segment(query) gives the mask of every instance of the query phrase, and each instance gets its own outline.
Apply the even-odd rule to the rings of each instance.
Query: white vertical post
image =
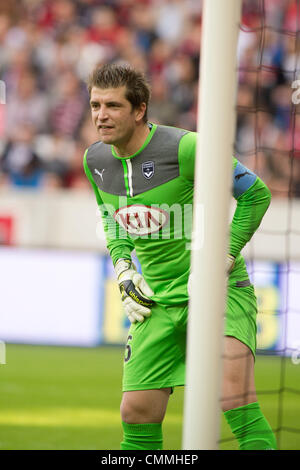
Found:
[[[0,340],[0,364],[6,364],[6,346],[4,342],[5,341]]]
[[[187,345],[187,362],[184,412],[183,449],[213,450],[218,448],[220,420],[221,375],[221,360],[223,339],[226,290],[226,255],[228,247],[228,228],[230,205],[230,195],[232,176],[232,161],[235,126],[235,113],[237,78],[236,61],[238,32],[241,8],[241,0],[204,0],[199,101],[198,124],[199,142],[198,140],[195,174],[194,223],[195,247],[192,251],[191,265],[193,274],[189,311]],[[202,245],[199,249],[197,242],[197,229],[201,225],[200,216],[204,225],[201,230]]]

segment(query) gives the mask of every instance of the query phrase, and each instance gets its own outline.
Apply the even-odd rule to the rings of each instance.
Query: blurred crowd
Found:
[[[124,62],[144,71],[150,82],[152,91],[149,118],[153,122],[196,130],[197,110],[198,75],[200,59],[201,0],[11,0],[0,4],[0,80],[5,83],[5,104],[0,104],[0,186],[40,188],[74,188],[89,189],[82,167],[83,151],[98,139],[91,121],[85,82],[92,69],[97,65],[109,62]],[[299,0],[244,0],[238,49],[239,84],[237,95],[237,121],[236,156],[260,175],[269,186],[275,197],[300,197],[300,128],[297,103],[300,98],[300,80],[297,84],[299,43],[295,38],[300,22]],[[220,70],[220,86],[222,86],[222,70]]]

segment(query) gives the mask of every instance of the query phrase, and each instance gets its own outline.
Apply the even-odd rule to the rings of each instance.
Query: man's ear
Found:
[[[146,103],[143,102],[139,107],[135,109],[135,118],[137,122],[142,120],[145,114],[146,110]]]

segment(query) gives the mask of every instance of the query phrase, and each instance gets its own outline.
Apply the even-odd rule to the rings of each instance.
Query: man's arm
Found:
[[[233,158],[233,180],[232,189],[233,195],[237,202],[236,209],[230,227],[229,253],[227,267],[229,273],[232,270],[235,259],[258,228],[265,213],[269,206],[271,199],[271,192],[259,177],[243,165],[235,158]],[[180,174],[186,178],[187,182],[194,183],[194,177],[197,137],[196,133],[192,132],[187,134],[181,139],[179,151]]]
[[[261,179],[251,171],[241,164],[235,157],[233,160],[234,167],[233,178],[233,195],[237,201],[237,205],[234,214],[230,227],[230,233],[229,252],[232,256],[236,257],[244,247],[250,240],[262,221],[262,219],[270,204],[271,198],[271,192]]]
[[[124,310],[131,323],[139,322],[143,322],[145,318],[151,315],[151,307],[153,303],[150,297],[154,294],[146,282],[141,274],[137,273],[136,269],[131,259],[131,253],[134,248],[134,244],[125,231],[120,225],[116,223],[109,210],[103,203],[100,193],[96,184],[93,179],[92,175],[87,163],[87,155],[88,149],[84,155],[83,164],[86,175],[91,184],[95,194],[98,206],[101,212],[106,239],[108,249],[113,262],[119,285]],[[114,207],[110,209],[114,212]]]

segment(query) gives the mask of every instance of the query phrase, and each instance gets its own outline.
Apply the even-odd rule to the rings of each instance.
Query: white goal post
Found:
[[[237,57],[237,43],[241,9],[241,0],[204,0],[202,22],[203,27],[202,34],[198,121],[197,129],[199,134],[195,173],[194,218],[194,234],[191,265],[193,274],[189,310],[187,342],[187,362],[184,404],[183,449],[213,450],[218,448],[220,422],[221,368],[226,290],[225,262],[228,245],[228,228],[232,174],[232,159],[236,121]]]

